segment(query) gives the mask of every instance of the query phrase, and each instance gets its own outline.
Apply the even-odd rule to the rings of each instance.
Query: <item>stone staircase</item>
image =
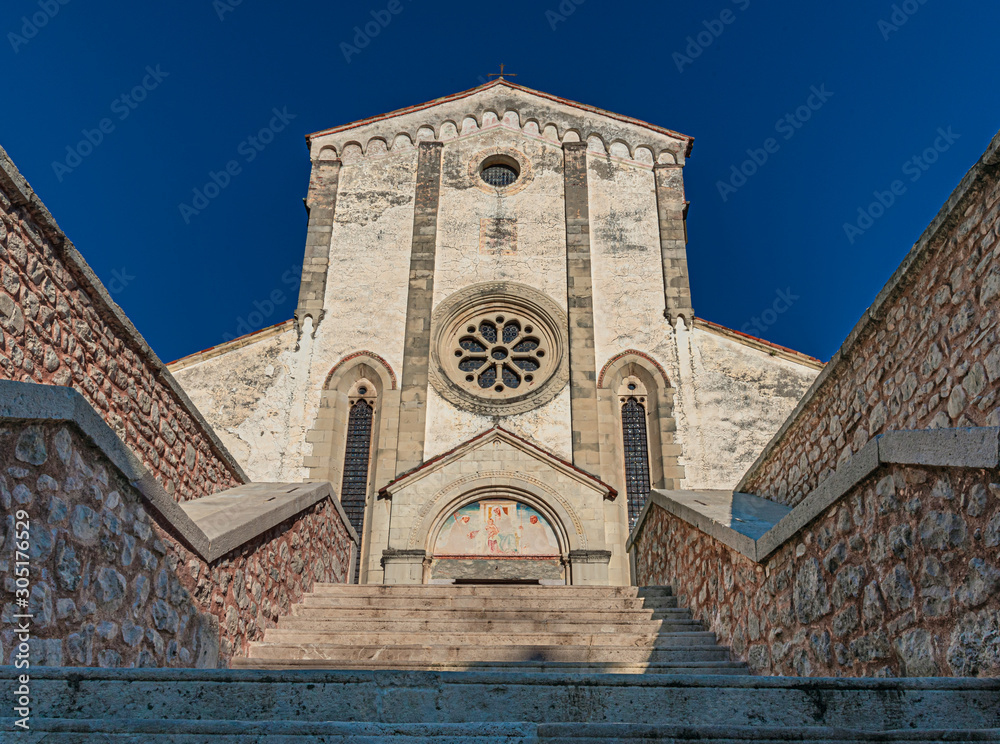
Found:
[[[445,671],[488,670],[582,673],[747,674],[744,664],[731,661],[728,649],[717,644],[714,633],[706,632],[686,609],[680,609],[669,588],[478,585],[459,586],[441,585],[394,586],[319,584],[272,629],[266,630],[263,641],[252,644],[248,658],[233,659],[235,667],[273,669],[385,669]]]
[[[814,679],[751,677],[677,602],[668,589],[490,586],[365,586],[319,585],[251,649],[249,658],[234,660],[235,670],[32,668],[32,730],[8,736],[13,741],[53,744],[310,744],[339,742],[343,744],[527,744],[670,743],[755,744],[892,742],[896,744],[1000,742],[1000,679]],[[13,691],[19,670],[0,666],[0,686]],[[0,713],[0,732],[14,731],[9,709]]]

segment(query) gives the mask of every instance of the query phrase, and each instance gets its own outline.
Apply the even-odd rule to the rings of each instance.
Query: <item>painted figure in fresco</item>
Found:
[[[496,539],[500,529],[496,526],[495,521],[491,516],[488,520],[486,529],[487,533],[487,544],[488,552],[492,553],[496,553],[500,552],[498,543]]]
[[[558,547],[554,540],[554,536],[546,523],[540,519],[537,514],[531,514],[528,521],[528,525],[524,527],[524,532],[522,544],[525,553],[537,555],[545,555],[558,552]]]

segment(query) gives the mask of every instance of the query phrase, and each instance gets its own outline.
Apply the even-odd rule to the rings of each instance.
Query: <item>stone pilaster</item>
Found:
[[[567,256],[567,294],[569,329],[569,352],[573,464],[592,473],[600,473],[600,459],[594,330],[593,290],[590,241],[589,196],[587,169],[587,142],[564,143],[564,177]]]
[[[306,243],[298,302],[294,317],[296,328],[301,335],[301,329],[306,317],[312,317],[314,334],[325,313],[324,301],[329,267],[333,223],[338,189],[341,160],[313,160],[308,196],[306,203],[309,214]]]
[[[416,467],[422,462],[424,453],[430,348],[430,325],[433,297],[437,228],[443,143],[426,141],[419,143],[405,330],[405,340],[400,389],[400,406],[396,469],[397,475]]]
[[[665,294],[665,315],[673,325],[678,317],[683,317],[687,326],[692,327],[694,315],[691,299],[686,250],[686,205],[683,182],[683,165],[671,163],[654,165],[661,253]]]

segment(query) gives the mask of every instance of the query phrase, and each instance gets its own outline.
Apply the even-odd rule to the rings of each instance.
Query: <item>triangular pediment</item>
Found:
[[[477,435],[448,451],[428,460],[412,470],[400,476],[379,490],[380,497],[388,497],[425,479],[432,479],[442,473],[461,471],[461,463],[467,462],[481,464],[484,460],[479,456],[485,448],[491,451],[490,457],[512,472],[542,468],[577,482],[587,488],[599,493],[605,498],[614,499],[617,495],[616,490],[593,475],[537,445],[498,426]],[[528,469],[523,464],[527,459],[534,466]]]
[[[583,141],[610,154],[651,164],[655,162],[681,163],[690,152],[694,138],[646,122],[523,87],[501,78],[473,89],[415,106],[314,133],[308,136],[313,160],[338,158],[346,149],[356,148],[365,154],[382,153],[411,148],[421,140],[447,141],[493,128],[515,129],[528,135],[555,142]]]

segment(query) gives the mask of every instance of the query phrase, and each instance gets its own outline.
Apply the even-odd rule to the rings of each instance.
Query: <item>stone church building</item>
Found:
[[[469,91],[308,135],[312,170],[306,203],[309,217],[299,299],[294,319],[172,363],[169,368],[253,481],[330,480],[362,541],[355,580],[364,583],[442,583],[492,579],[626,586],[631,580],[625,541],[651,489],[732,489],[819,373],[817,360],[696,318],[689,286],[684,168],[694,140],[672,130],[526,88],[501,78]]]

